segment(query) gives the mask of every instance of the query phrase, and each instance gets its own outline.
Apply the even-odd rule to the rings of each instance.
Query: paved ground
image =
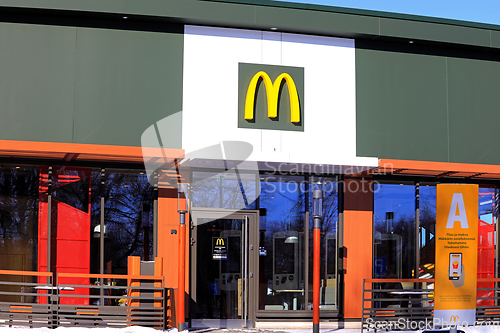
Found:
[[[60,327],[54,330],[46,328],[37,328],[31,329],[27,327],[11,327],[0,325],[0,332],[3,333],[155,333],[162,332],[153,329],[137,326],[132,326],[120,329],[116,328],[102,327],[87,328],[85,327]],[[308,329],[303,328],[299,329],[279,329],[275,328],[271,329],[213,329],[191,330],[180,333],[312,333],[312,327]],[[500,324],[495,326],[472,327],[460,328],[464,333],[493,333],[500,332]],[[360,328],[322,328],[319,333],[361,333]],[[422,330],[415,330],[411,331],[403,330],[387,331],[383,329],[376,331],[380,333],[422,333]],[[172,333],[178,333],[176,329],[171,329],[165,332]],[[291,323],[283,323],[283,325],[288,325]],[[446,330],[441,332],[450,332]],[[368,332],[373,332],[373,329]]]
[[[281,330],[277,329],[210,329],[198,330],[194,332],[213,333],[312,333],[312,328],[310,329],[285,329]],[[493,333],[500,332],[500,325],[495,327],[476,327],[458,328],[466,333]],[[320,333],[360,333],[361,329],[346,328],[340,329],[320,329]],[[388,331],[384,330],[377,330],[377,332],[392,333],[422,333],[422,330],[405,331],[405,330]],[[375,332],[372,330],[368,331],[364,330],[363,332]],[[449,330],[442,330],[442,332],[449,332]]]

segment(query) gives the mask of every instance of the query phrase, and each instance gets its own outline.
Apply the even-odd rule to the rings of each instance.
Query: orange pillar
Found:
[[[345,261],[344,295],[348,295],[348,297],[344,297],[344,318],[361,318],[362,310],[363,279],[372,279],[373,234],[373,201],[372,180],[368,178],[346,179],[344,185],[344,246],[348,252]]]
[[[140,276],[140,256],[129,256],[127,260],[128,260],[127,272],[129,276]],[[128,307],[140,307],[140,300],[138,299],[140,296],[140,289],[128,289],[127,296],[132,297],[138,297],[134,299],[134,298],[127,299]],[[140,287],[140,280],[128,278],[128,286],[135,287]],[[133,317],[128,321],[133,321],[134,309],[130,309],[129,317]]]
[[[165,280],[165,288],[179,288],[178,274],[179,242],[180,233],[179,222],[179,217],[177,201],[177,190],[174,188],[160,188],[158,202],[158,247],[157,256],[163,258],[163,272]],[[189,275],[190,271],[189,262],[189,230],[186,226],[185,241],[186,257],[185,255],[185,266],[184,292],[175,292],[174,299],[175,303],[173,307],[169,308],[167,314],[169,318],[168,326],[173,327],[177,326],[174,310],[176,313],[179,305],[179,294],[189,295]],[[189,215],[186,213],[186,220],[187,226],[189,226]],[[185,306],[185,313],[188,317],[188,306]]]
[[[163,275],[163,258],[159,257],[156,257],[155,259],[154,276],[157,277],[162,277]],[[161,287],[165,287],[163,285],[163,281],[155,281],[153,286],[157,288]],[[154,302],[154,307],[161,307],[162,305],[162,301],[158,300]],[[162,292],[160,291],[155,291],[154,293],[154,297],[160,297],[162,296]]]
[[[164,287],[163,283],[163,259],[164,258],[158,257],[155,258],[154,275],[156,277],[161,277],[162,279],[162,280],[156,281],[155,279],[154,286],[156,288]],[[163,307],[162,306],[166,309],[167,308],[167,304],[163,304],[163,300],[155,300],[154,303],[154,307],[159,308]],[[163,289],[163,292],[159,291],[155,291],[154,293],[154,297],[162,298],[164,292],[167,290]],[[160,328],[164,328],[160,325],[155,325],[155,327]],[[164,297],[163,297],[164,300],[166,298]]]

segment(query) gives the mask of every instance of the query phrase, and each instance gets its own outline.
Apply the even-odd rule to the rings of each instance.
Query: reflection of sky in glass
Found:
[[[434,237],[434,230],[436,215],[436,186],[422,186],[422,184],[419,188],[420,205],[419,203],[420,214],[419,216],[421,231],[420,239],[421,243],[421,247],[425,247],[427,238],[431,241]]]
[[[398,223],[399,219],[403,217],[413,218],[415,210],[415,187],[412,185],[375,184],[375,202],[376,202],[374,214],[374,219],[376,224],[381,224],[385,225],[386,221],[386,212],[394,212],[394,223]]]
[[[323,195],[323,216],[321,224],[323,233],[336,236],[338,217],[338,185],[335,178],[323,177],[311,177],[310,194],[310,201],[309,206],[310,216],[309,226],[312,231],[314,225],[313,210],[313,191],[318,189],[322,191]]]
[[[261,208],[267,208],[267,223],[279,222],[285,225],[292,226],[298,217],[299,203],[303,196],[305,186],[303,177],[293,177],[296,179],[289,179],[289,181],[285,182],[269,177],[269,178],[261,182],[261,187],[260,202]]]
[[[199,172],[197,171],[192,173],[191,192],[191,205],[194,207],[199,207],[231,209],[255,209],[255,201],[258,195],[257,189],[258,181],[255,174],[249,174],[241,173],[237,174],[228,172],[224,173],[214,172]]]
[[[479,218],[487,223],[492,224],[494,220],[493,217],[494,208],[495,188],[479,188]]]

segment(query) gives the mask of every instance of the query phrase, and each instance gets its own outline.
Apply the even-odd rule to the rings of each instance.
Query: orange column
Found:
[[[159,257],[156,257],[155,259],[154,276],[157,277],[162,277],[163,275],[163,258]],[[159,288],[159,287],[163,287],[163,281],[155,281],[154,283],[154,287]],[[162,305],[162,301],[158,300],[154,302],[154,307],[161,307]],[[154,293],[154,297],[160,297],[162,296],[162,292],[160,291],[155,291]]]
[[[140,256],[128,256],[128,275],[136,276],[140,276]],[[128,278],[128,285],[132,287],[140,287],[140,280]],[[136,297],[140,297],[140,290],[129,289],[129,296]],[[138,299],[129,299],[129,306],[135,307],[139,307],[140,303]]]
[[[158,209],[158,257],[163,258],[163,272],[165,280],[165,288],[179,288],[178,277],[179,235],[179,214],[177,210],[177,190],[173,188],[159,188]],[[189,275],[190,271],[189,262],[189,252],[190,248],[189,237],[189,215],[186,213],[186,233],[185,237],[186,241],[185,274],[185,286],[183,294],[189,294]],[[173,316],[172,309],[169,309],[168,315],[170,319],[169,326],[176,327],[176,321]],[[178,306],[178,300],[180,293],[175,293],[175,302],[173,309]],[[185,312],[188,317],[188,305],[186,301],[186,307]]]
[[[127,272],[129,276],[140,276],[140,256],[129,256],[128,261]],[[128,306],[131,307],[140,307],[140,300],[138,299],[140,296],[140,289],[128,289],[127,295],[130,297],[137,297],[137,299],[132,298],[127,300]],[[128,278],[128,286],[135,287],[140,287],[140,280]],[[134,309],[129,309],[130,313],[127,315],[132,318],[128,321],[133,321],[133,313]]]
[[[155,257],[154,276],[157,277],[163,277],[163,262],[163,258],[159,257]],[[156,307],[161,308],[162,306],[166,309],[167,308],[167,304],[163,304],[163,300],[155,300],[154,303],[154,307]],[[154,284],[155,288],[163,287],[163,278],[160,282],[155,280]],[[155,299],[156,297],[161,298],[164,294],[160,291],[155,291],[154,294]],[[155,325],[155,327],[160,328],[162,328],[161,325]],[[157,322],[162,320],[156,320],[156,322]],[[165,290],[164,288],[164,292],[166,292]],[[165,297],[162,298],[165,299]]]
[[[345,261],[344,295],[350,295],[344,298],[344,314],[345,318],[361,318],[362,308],[363,279],[372,279],[373,234],[373,198],[372,183],[371,179],[364,178],[362,179],[346,179],[344,185],[344,246],[347,251],[347,257]]]

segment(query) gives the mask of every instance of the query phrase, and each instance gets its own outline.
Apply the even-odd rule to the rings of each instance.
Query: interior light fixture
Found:
[[[274,31],[278,30],[278,28],[276,27],[271,27],[270,29]]]
[[[100,225],[96,225],[96,227],[94,229],[93,234],[94,238],[100,238],[101,233],[100,230]],[[107,228],[105,224],[104,227],[104,238],[107,238]]]

